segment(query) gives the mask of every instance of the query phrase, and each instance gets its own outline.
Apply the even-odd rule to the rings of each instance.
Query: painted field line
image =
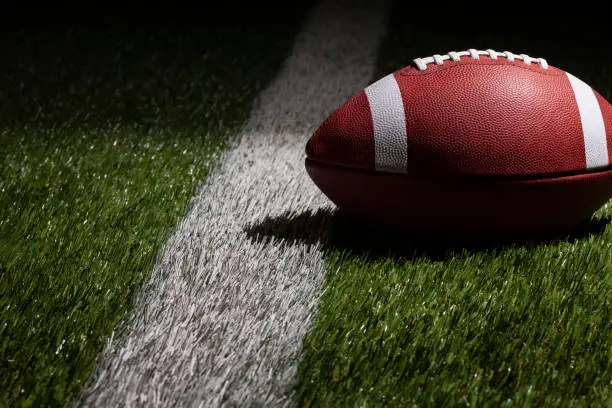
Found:
[[[319,297],[326,268],[318,244],[287,242],[281,239],[258,243],[247,236],[245,227],[261,223],[265,218],[297,215],[331,206],[308,178],[303,165],[305,143],[310,135],[327,115],[354,93],[365,87],[373,74],[377,47],[383,33],[386,8],[382,3],[367,7],[364,2],[330,1],[319,5],[312,12],[277,78],[260,96],[251,117],[205,185],[191,201],[188,212],[161,253],[149,279],[137,297],[136,308],[126,319],[120,334],[108,344],[99,367],[91,378],[77,406],[139,406],[156,407],[187,406],[289,406],[294,404],[293,391],[300,347]]]

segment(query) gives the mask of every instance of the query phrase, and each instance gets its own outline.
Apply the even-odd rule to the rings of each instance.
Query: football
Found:
[[[524,54],[472,49],[465,51],[414,59],[412,64],[383,77],[351,97],[328,117],[307,141],[305,165],[308,174],[319,189],[346,214],[380,225],[429,231],[466,233],[470,232],[549,231],[569,228],[586,221],[612,197],[612,106],[596,91],[575,76],[551,65],[544,58],[533,58]]]

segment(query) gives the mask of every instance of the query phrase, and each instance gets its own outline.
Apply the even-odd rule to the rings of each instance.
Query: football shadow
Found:
[[[494,249],[502,249],[512,247],[531,247],[543,244],[574,240],[603,233],[607,226],[612,224],[612,217],[608,216],[597,219],[592,219],[572,229],[557,233],[488,237],[466,236],[444,237],[402,230],[397,230],[369,225],[345,215],[335,210],[321,209],[315,212],[307,211],[300,213],[288,212],[276,217],[268,217],[255,224],[247,225],[245,232],[250,239],[256,242],[282,241],[290,243],[320,244],[324,251],[342,251],[355,255],[375,259],[390,257],[410,259],[427,258],[433,261],[443,260],[467,254]]]

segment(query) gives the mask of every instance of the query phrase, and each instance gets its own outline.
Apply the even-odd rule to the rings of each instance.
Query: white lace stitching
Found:
[[[480,50],[470,49],[466,51],[450,52],[445,55],[436,54],[431,57],[421,58],[417,58],[413,60],[419,70],[423,71],[427,69],[427,64],[435,63],[437,65],[442,65],[445,60],[459,61],[461,56],[469,56],[473,59],[478,60],[481,55],[487,56],[496,61],[500,57],[505,57],[509,62],[513,62],[516,59],[522,60],[526,65],[530,65],[532,63],[538,63],[543,69],[547,70],[549,66],[546,60],[542,58],[533,58],[525,54],[515,54],[509,51],[497,52],[491,49],[485,50]]]

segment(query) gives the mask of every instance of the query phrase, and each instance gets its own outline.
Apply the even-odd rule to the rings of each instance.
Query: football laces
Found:
[[[547,62],[544,58],[534,58],[524,54],[516,54],[509,51],[498,52],[491,49],[483,50],[469,49],[465,51],[456,52],[452,51],[444,55],[436,54],[432,56],[423,58],[416,58],[413,61],[417,68],[422,71],[426,70],[428,64],[442,65],[445,61],[450,60],[456,62],[460,61],[461,56],[462,57],[468,56],[476,61],[482,56],[487,56],[496,61],[499,57],[506,58],[509,62],[513,62],[516,60],[522,60],[527,65],[534,63],[539,64],[543,69],[547,70],[549,66]]]

